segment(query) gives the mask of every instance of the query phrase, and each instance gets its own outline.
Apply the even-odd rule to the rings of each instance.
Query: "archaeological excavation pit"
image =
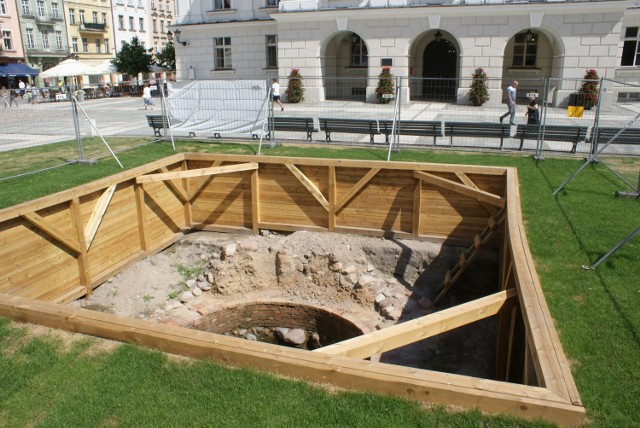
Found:
[[[511,168],[221,155],[179,154],[87,185],[0,211],[0,316],[138,344],[192,357],[205,357],[231,365],[254,368],[355,389],[366,390],[493,413],[504,412],[571,425],[584,421],[584,410],[538,282],[520,214],[517,173]],[[336,314],[326,324],[346,321],[318,338],[322,346],[300,349],[224,335],[243,326],[212,332],[195,330],[198,326],[223,324],[223,315],[251,308],[244,318],[255,318],[254,309],[267,302],[293,306],[308,312]],[[102,301],[102,313],[81,308],[127,275],[135,275],[145,263],[184,288],[168,291],[151,285],[128,300],[137,313],[120,312]],[[182,251],[184,247],[202,248],[197,269],[185,262],[178,273],[166,272],[162,258]],[[216,247],[190,241],[200,231],[210,236],[223,231],[230,241]],[[372,252],[372,244],[353,244],[367,236],[382,247]],[[186,302],[153,307],[169,296]],[[349,330],[348,324],[358,327],[338,338],[333,330]],[[286,240],[295,238],[309,246],[301,249]],[[122,296],[127,288],[123,285],[111,294]],[[254,267],[263,264],[264,274]]]

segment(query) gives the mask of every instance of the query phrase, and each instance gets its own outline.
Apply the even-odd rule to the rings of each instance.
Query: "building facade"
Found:
[[[305,79],[305,99],[312,101],[332,99],[334,90],[364,101],[374,102],[377,78],[383,66],[389,66],[393,75],[403,77],[402,100],[419,100],[442,94],[457,102],[466,102],[469,87],[456,83],[430,88],[425,82],[435,79],[452,82],[470,77],[477,68],[484,68],[489,77],[499,79],[492,91],[500,92],[512,80],[534,81],[543,77],[559,79],[552,92],[556,104],[564,103],[575,87],[563,87],[562,79],[581,79],[587,69],[596,69],[600,76],[640,81],[640,13],[635,1],[485,0],[285,0],[212,0],[194,3],[187,0],[178,0],[173,30],[179,29],[184,45],[176,44],[178,78],[266,78],[270,76],[287,76],[295,67]],[[502,97],[491,97],[497,104]],[[525,88],[540,91],[541,87]]]
[[[67,21],[69,52],[79,59],[84,60],[102,61],[113,58],[114,45],[111,25],[112,19],[110,0],[72,0],[63,2]]]
[[[27,63],[32,67],[38,70],[43,71],[56,65],[67,57],[69,50],[62,0],[18,0],[16,5],[20,22],[22,41]]]
[[[2,37],[2,43],[0,43],[0,64],[9,63],[15,63],[19,61],[24,62],[26,59],[24,52],[20,27],[19,16],[17,10],[15,0],[0,0],[0,30]]]

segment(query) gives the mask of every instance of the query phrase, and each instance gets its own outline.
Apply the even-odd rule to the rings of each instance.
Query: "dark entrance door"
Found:
[[[430,42],[425,49],[423,55],[423,76],[422,95],[425,100],[433,101],[450,102],[456,100],[457,84],[456,76],[457,60],[457,50],[451,42],[444,40]]]

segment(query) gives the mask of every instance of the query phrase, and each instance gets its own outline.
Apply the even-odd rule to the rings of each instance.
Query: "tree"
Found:
[[[472,79],[470,95],[470,100],[472,105],[477,106],[481,106],[489,100],[489,96],[487,80],[487,74],[483,68],[477,68],[472,75]]]
[[[156,53],[156,60],[155,62],[157,66],[163,67],[170,71],[175,71],[175,50],[174,46],[172,42],[168,42],[160,52]]]
[[[588,69],[585,74],[583,82],[579,92],[579,105],[583,105],[585,109],[589,109],[596,105],[598,101],[598,97],[599,77],[597,71],[594,69]]]
[[[124,42],[112,61],[112,64],[116,66],[118,73],[127,74],[131,76],[136,76],[140,73],[149,72],[152,64],[152,55],[148,53],[143,44],[136,36],[131,41],[131,43]]]
[[[385,97],[382,95],[389,94],[394,94],[394,87],[393,76],[390,72],[390,67],[383,67],[381,72],[378,77],[379,78],[378,85],[376,89],[376,96],[379,103],[386,104],[392,101],[392,97]]]
[[[302,78],[298,69],[293,68],[289,76],[289,81],[287,91],[287,101],[290,103],[298,103],[304,100],[304,87],[302,82]]]

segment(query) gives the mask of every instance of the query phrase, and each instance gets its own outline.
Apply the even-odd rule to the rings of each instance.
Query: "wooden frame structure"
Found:
[[[142,345],[187,356],[212,358],[228,364],[254,368],[355,389],[374,391],[494,413],[506,412],[529,418],[542,418],[564,425],[583,424],[585,414],[537,277],[522,222],[516,170],[509,168],[431,164],[192,154],[179,154],[85,185],[0,211],[0,316]],[[500,249],[500,292],[465,304],[314,351],[298,350],[80,309],[62,304],[92,293],[93,288],[131,264],[167,247],[190,229],[257,233],[260,229],[329,231],[438,241],[469,246],[443,280],[441,296],[447,292],[483,245]],[[493,315],[498,319],[497,381],[376,363],[364,359]]]

